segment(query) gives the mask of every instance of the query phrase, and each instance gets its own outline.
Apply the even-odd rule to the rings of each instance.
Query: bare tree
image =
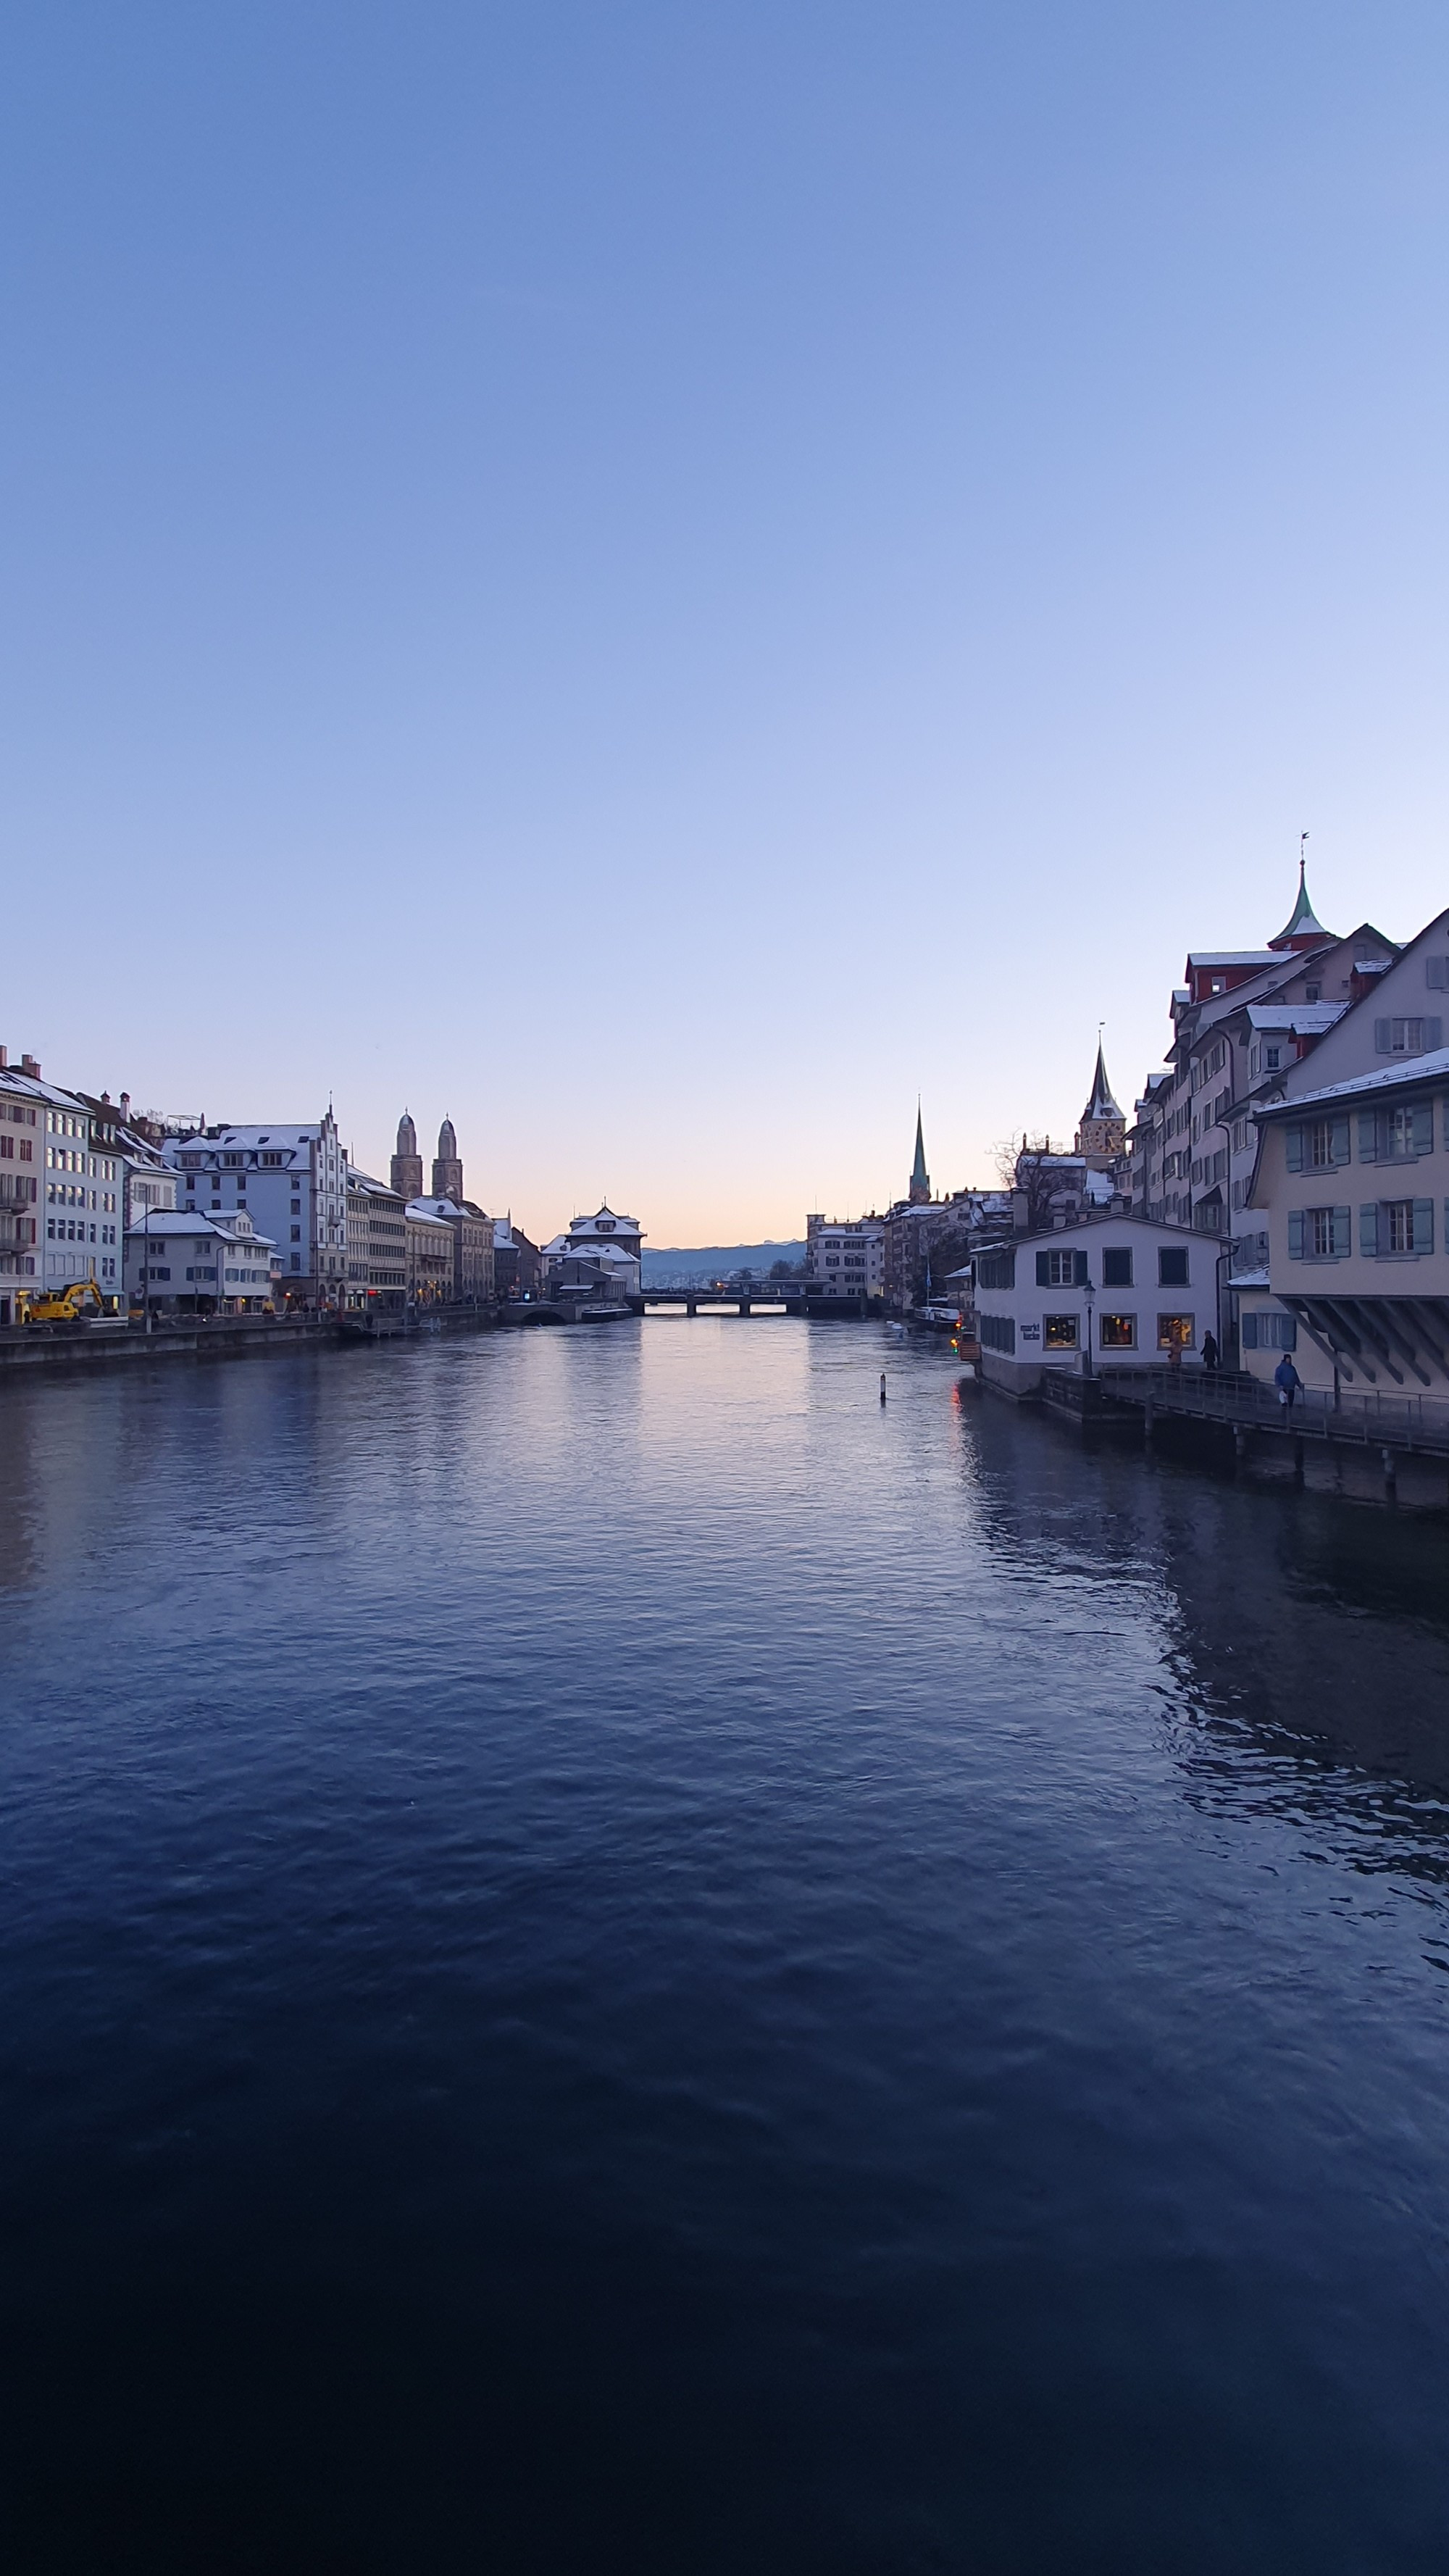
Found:
[[[1018,1143],[1015,1137],[999,1140],[990,1151],[1002,1188],[1025,1194],[1028,1232],[1049,1223],[1060,1188],[1060,1176],[1053,1173],[1048,1159],[1054,1152],[1051,1138],[1045,1132],[1031,1137],[1024,1130]]]

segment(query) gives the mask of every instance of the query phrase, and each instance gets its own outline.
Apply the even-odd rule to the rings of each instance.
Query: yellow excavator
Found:
[[[105,1306],[93,1277],[88,1277],[51,1292],[21,1290],[16,1298],[17,1320],[28,1325],[48,1325],[80,1323],[104,1316]]]

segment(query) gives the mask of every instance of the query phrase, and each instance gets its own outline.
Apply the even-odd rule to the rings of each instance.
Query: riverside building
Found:
[[[1355,1399],[1385,1395],[1449,1399],[1449,1050],[1444,1043],[1449,991],[1449,914],[1446,910],[1409,943],[1320,1038],[1310,1060],[1285,1065],[1253,1111],[1258,1150],[1248,1204],[1265,1250],[1260,1269],[1237,1280],[1242,1364],[1250,1374],[1267,1377],[1287,1350],[1305,1385]]]
[[[1092,1216],[982,1248],[975,1260],[975,1303],[983,1382],[1019,1399],[1037,1395],[1044,1371],[1062,1369],[1106,1375],[1114,1368],[1195,1364],[1202,1338],[1215,1319],[1215,1250],[1189,1231],[1117,1212]]]
[[[194,1315],[206,1313],[259,1313],[274,1300],[278,1281],[276,1249],[270,1238],[256,1231],[247,1213],[217,1220],[194,1210],[157,1209],[129,1233],[126,1245],[126,1283],[131,1303],[154,1315]]]
[[[167,1140],[162,1153],[177,1173],[181,1210],[226,1218],[244,1213],[278,1245],[282,1296],[289,1303],[335,1309],[346,1303],[348,1288],[347,1239],[347,1159],[331,1107],[322,1119],[307,1124],[209,1128],[203,1133]]]

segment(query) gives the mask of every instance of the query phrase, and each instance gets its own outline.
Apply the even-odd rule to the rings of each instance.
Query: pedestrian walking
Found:
[[[1293,1361],[1285,1352],[1274,1372],[1274,1382],[1278,1390],[1280,1404],[1290,1412],[1302,1383]]]
[[[1205,1333],[1201,1349],[1201,1356],[1206,1370],[1213,1372],[1218,1369],[1220,1362],[1220,1349],[1215,1337],[1210,1328]]]

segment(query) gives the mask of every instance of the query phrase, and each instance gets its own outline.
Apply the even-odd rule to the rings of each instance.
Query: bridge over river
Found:
[[[863,1296],[830,1295],[800,1282],[757,1282],[745,1287],[686,1287],[671,1289],[647,1289],[629,1300],[634,1312],[642,1316],[648,1309],[684,1311],[690,1318],[701,1312],[733,1312],[744,1318],[757,1313],[815,1317],[831,1320],[860,1319],[872,1311],[883,1312],[879,1300],[869,1301]]]

